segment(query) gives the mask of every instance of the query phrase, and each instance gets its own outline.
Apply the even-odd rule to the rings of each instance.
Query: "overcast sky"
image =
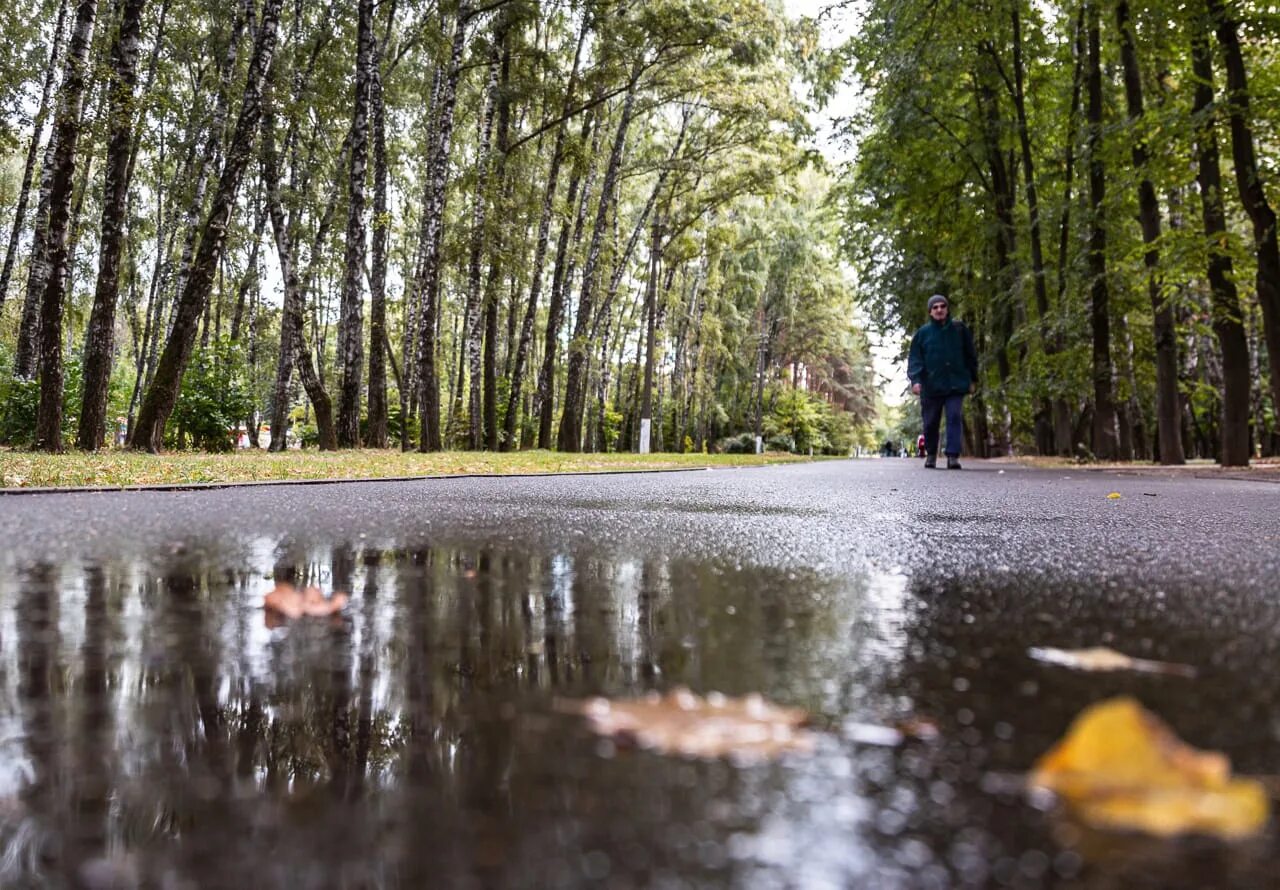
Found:
[[[864,313],[857,312],[854,320],[865,328],[871,345],[878,386],[886,402],[894,406],[907,401],[907,380],[904,363],[896,360],[902,332],[892,331],[882,335],[869,327]],[[853,86],[847,83],[838,89],[825,110],[811,115],[811,123],[817,132],[817,146],[835,169],[852,159],[854,146],[833,136],[832,118],[847,115],[858,98]],[[822,45],[829,47],[846,40],[856,25],[856,12],[849,9],[832,10],[822,21]],[[831,0],[783,0],[784,11],[790,18],[815,17],[832,5]]]

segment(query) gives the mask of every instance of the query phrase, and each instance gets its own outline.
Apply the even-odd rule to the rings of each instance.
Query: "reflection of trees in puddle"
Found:
[[[452,548],[413,550],[343,545],[319,548],[259,542],[254,562],[234,569],[177,555],[142,564],[42,567],[0,582],[0,632],[17,643],[0,649],[0,700],[17,727],[3,749],[26,768],[0,787],[0,885],[79,879],[87,868],[156,882],[164,875],[217,875],[215,883],[295,884],[325,868],[357,884],[412,886],[415,878],[500,869],[542,818],[574,825],[596,808],[613,820],[629,818],[611,808],[609,782],[646,782],[646,776],[617,777],[570,718],[548,717],[550,696],[621,695],[679,684],[736,695],[754,691],[836,717],[885,670],[884,628],[850,618],[875,599],[868,587],[822,576],[592,553]],[[352,593],[342,621],[302,619],[273,630],[265,626],[261,598],[276,580]],[[664,763],[654,782],[655,807],[700,820],[697,789],[676,781],[686,766]]]

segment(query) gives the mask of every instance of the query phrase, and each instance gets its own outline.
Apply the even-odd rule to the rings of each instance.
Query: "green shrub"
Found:
[[[730,454],[755,454],[755,437],[753,433],[747,432],[723,439],[718,444],[718,451]]]
[[[229,451],[235,447],[234,432],[252,411],[252,400],[247,380],[246,363],[240,346],[225,337],[206,347],[197,349],[182,381],[179,397],[170,421],[173,438],[170,444],[182,445],[178,440],[185,436],[195,448],[215,452]]]
[[[39,399],[39,384],[37,379],[16,378],[0,369],[0,442],[21,447],[30,447],[34,442]],[[75,437],[83,389],[82,369],[78,357],[66,361],[63,371],[64,375],[62,433],[64,444]]]

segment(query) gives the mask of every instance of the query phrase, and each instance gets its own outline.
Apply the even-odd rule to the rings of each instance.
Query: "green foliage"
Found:
[[[12,445],[27,447],[33,444],[39,395],[39,383],[34,379],[24,379],[5,375],[0,381],[0,442]]]
[[[623,420],[623,413],[606,407],[604,418],[604,451],[609,452],[617,451]]]
[[[206,347],[197,349],[183,381],[169,427],[173,444],[179,444],[180,436],[187,436],[194,447],[213,452],[229,451],[235,447],[234,432],[245,421],[253,406],[248,390],[245,358],[241,347],[227,338],[221,338]]]
[[[718,445],[718,450],[723,453],[730,454],[754,454],[756,449],[754,433],[746,432],[722,440]]]

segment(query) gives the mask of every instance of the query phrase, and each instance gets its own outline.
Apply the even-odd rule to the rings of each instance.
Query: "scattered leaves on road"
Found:
[[[1074,650],[1066,650],[1049,647],[1033,647],[1027,650],[1031,658],[1044,663],[1080,671],[1097,672],[1128,671],[1192,678],[1196,677],[1196,668],[1187,665],[1132,657],[1106,647],[1097,647]]]
[[[274,614],[291,620],[306,616],[313,617],[329,617],[339,612],[347,605],[349,598],[346,593],[336,592],[327,598],[318,587],[307,587],[301,590],[288,583],[280,583],[265,595],[263,605],[269,617]]]
[[[1163,837],[1198,832],[1225,838],[1241,838],[1257,832],[1267,821],[1269,805],[1265,788],[1256,781],[1231,778],[1229,760],[1223,753],[1197,750],[1181,741],[1166,724],[1131,698],[1121,697],[1094,704],[1077,717],[1064,738],[1037,762],[1029,779],[1030,788],[1048,790],[1061,798],[1076,815],[1088,823],[1101,828],[1135,830]]]
[[[788,752],[807,752],[813,749],[814,735],[805,728],[809,715],[801,709],[778,706],[755,694],[733,699],[714,692],[703,698],[680,686],[663,696],[655,692],[639,699],[613,700],[598,697],[585,700],[563,700],[556,703],[558,711],[584,715],[592,731],[622,744],[628,744],[659,753],[706,759],[725,757],[740,761],[753,762],[772,758]]]

